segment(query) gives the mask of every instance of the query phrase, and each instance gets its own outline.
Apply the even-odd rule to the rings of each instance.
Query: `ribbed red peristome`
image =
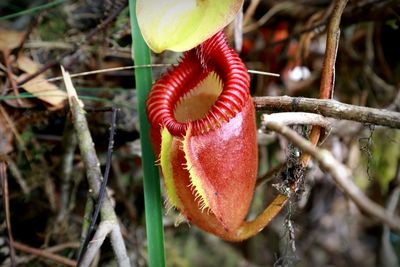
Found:
[[[233,117],[242,110],[249,96],[249,85],[250,79],[246,68],[237,54],[233,49],[229,47],[223,33],[219,32],[209,39],[200,45],[184,54],[179,64],[171,69],[158,80],[153,86],[147,100],[147,112],[149,120],[152,126],[165,126],[172,135],[182,137],[191,123],[193,135],[204,133],[212,129],[219,128],[221,123],[229,121]],[[213,70],[222,81],[223,89],[220,95],[205,117],[200,119],[188,122],[178,122],[174,116],[174,110],[179,100],[183,96],[208,76]]]

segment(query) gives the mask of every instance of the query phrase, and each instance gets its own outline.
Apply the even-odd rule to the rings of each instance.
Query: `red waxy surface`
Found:
[[[257,151],[255,118],[253,102],[249,94],[249,76],[246,68],[236,53],[227,44],[223,33],[218,33],[199,46],[185,53],[180,63],[161,77],[154,85],[147,101],[147,111],[151,127],[151,137],[156,153],[160,153],[161,135],[161,129],[165,127],[173,137],[171,142],[170,151],[162,151],[168,154],[169,163],[164,166],[172,176],[174,190],[182,206],[178,207],[183,214],[192,222],[201,228],[207,231],[229,240],[245,218],[253,195],[257,170]],[[174,110],[181,98],[208,76],[211,72],[215,72],[222,82],[223,88],[215,103],[211,107],[205,116],[195,120],[186,122],[179,122],[174,116]],[[202,209],[203,203],[207,203],[207,208]]]
[[[258,160],[256,138],[254,108],[253,104],[250,98],[240,113],[219,128],[203,135],[191,136],[187,137],[187,143],[188,150],[186,154],[188,161],[189,167],[196,177],[200,177],[205,189],[205,193],[209,203],[209,208],[227,230],[231,231],[239,227],[241,223],[245,218],[252,199],[257,171]]]

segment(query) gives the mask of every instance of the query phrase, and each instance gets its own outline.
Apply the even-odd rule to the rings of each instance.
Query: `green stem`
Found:
[[[159,175],[158,170],[155,165],[155,158],[152,149],[149,137],[149,131],[150,127],[147,118],[145,110],[145,104],[148,93],[152,85],[152,73],[151,68],[135,68],[135,74],[137,95],[142,151],[142,160],[144,179],[145,213],[146,217],[146,225],[148,248],[148,261],[150,267],[160,267],[165,266],[164,245],[164,237],[162,221],[162,213]],[[145,65],[150,64],[150,50],[145,43],[138,26],[136,15],[136,0],[129,0],[130,15],[135,65]]]
[[[33,14],[39,11],[43,10],[48,9],[57,5],[61,4],[65,2],[65,0],[58,0],[60,1],[56,1],[45,4],[35,7],[25,10],[11,14],[3,16],[0,17],[0,20],[5,20],[10,19],[24,15]]]

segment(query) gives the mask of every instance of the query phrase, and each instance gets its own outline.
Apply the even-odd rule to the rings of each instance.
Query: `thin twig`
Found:
[[[306,27],[296,32],[291,33],[288,37],[280,39],[280,40],[272,42],[268,44],[266,44],[266,47],[269,48],[274,47],[279,45],[288,43],[292,40],[297,39],[303,35],[312,31],[321,31],[326,26],[327,22],[326,20],[319,23],[316,23],[308,27]]]
[[[4,62],[6,66],[6,71],[7,77],[10,83],[15,96],[17,97],[19,96],[19,92],[17,86],[17,84],[14,78],[10,57],[11,57],[10,51],[7,49],[3,51]],[[17,104],[21,106],[22,106],[22,104],[21,99],[17,98]]]
[[[257,21],[256,22],[249,25],[246,25],[243,30],[244,34],[252,31],[255,30],[263,25],[275,15],[280,12],[291,8],[296,5],[295,3],[287,1],[285,1],[275,5]]]
[[[321,76],[320,89],[320,99],[329,99],[333,97],[335,77],[335,67],[338,48],[340,35],[340,30],[339,26],[343,12],[348,0],[336,0],[333,5],[333,10],[331,15],[329,21],[327,28],[327,35],[326,46]],[[315,145],[317,144],[320,138],[321,134],[321,127],[317,126],[313,126],[309,138],[309,140]],[[308,165],[309,155],[303,154],[300,160],[304,168]]]
[[[101,188],[101,182],[103,179],[100,168],[100,164],[95,150],[94,145],[82,107],[83,103],[79,102],[75,88],[73,86],[71,78],[66,71],[62,68],[63,75],[67,90],[72,114],[74,122],[74,127],[77,135],[79,147],[81,152],[83,162],[86,169],[87,179],[89,184],[90,192],[93,198],[97,198],[99,196]],[[103,204],[101,208],[101,221],[99,227],[103,224],[104,225],[113,224],[115,228],[111,227],[103,227],[102,230],[106,229],[108,231],[106,235],[110,233],[112,229],[119,229],[118,220],[111,202],[107,194],[105,194]],[[85,254],[84,249],[86,248],[82,247],[78,262],[78,266],[82,267],[87,266],[92,261],[98,250],[99,246],[92,246],[90,242]],[[124,258],[128,258],[126,249],[123,239],[118,242],[112,242],[114,253],[117,257],[117,260],[120,260],[120,255],[125,255]],[[117,262],[120,267],[130,266],[129,261]],[[97,231],[92,240],[95,241],[98,233]],[[101,239],[101,245],[104,239]]]
[[[20,187],[24,195],[28,195],[31,190],[26,181],[22,175],[20,170],[19,168],[12,158],[7,155],[2,155],[2,157],[4,157],[7,164],[8,169]]]
[[[84,214],[82,219],[82,223],[80,239],[80,246],[78,254],[78,263],[81,256],[82,258],[83,252],[82,254],[83,249],[86,249],[84,245],[86,238],[87,240],[87,235],[89,227],[91,223],[91,218],[93,213],[94,207],[94,201],[92,197],[87,197],[84,210]]]
[[[318,99],[298,97],[281,96],[281,97],[253,97],[256,109],[263,111],[298,112],[305,112],[316,113],[328,117],[338,119],[351,120],[369,124],[379,125],[394,128],[400,128],[400,113],[382,109],[378,109],[347,104],[345,104],[334,100],[324,99]]]
[[[241,7],[234,20],[233,25],[233,26],[234,46],[236,51],[239,53],[242,51],[243,41],[243,7]]]
[[[90,224],[84,241],[82,246],[82,250],[80,255],[84,255],[87,246],[93,234],[98,217],[106,192],[106,188],[109,175],[110,168],[112,157],[112,153],[114,141],[115,129],[116,122],[118,109],[112,107],[112,119],[109,140],[107,155],[106,166],[101,185],[99,193],[97,199],[93,214],[90,220]],[[79,263],[79,258],[78,261]]]
[[[250,5],[248,6],[244,15],[243,21],[243,25],[247,25],[250,20],[253,16],[260,2],[260,0],[251,0]]]
[[[244,223],[238,230],[237,235],[244,239],[254,234],[254,229],[262,230],[282,209],[285,205],[289,199],[289,195],[283,194],[279,194],[275,198],[261,214],[253,221]],[[333,88],[334,75],[333,77],[334,66],[336,58],[336,54],[337,50],[335,48],[334,53],[329,54],[325,54],[324,65],[325,71],[329,72],[330,71],[332,75],[332,79],[329,79],[331,86],[329,89],[329,95],[331,95],[331,91]],[[310,135],[310,139],[313,144],[317,144],[319,139],[321,130],[319,126],[314,126],[312,131]],[[336,20],[338,27],[340,20],[341,13],[344,11],[339,9],[341,8],[336,8],[333,15],[332,14],[331,20]],[[301,159],[302,166],[305,167],[308,165],[309,157],[306,153],[303,153]],[[335,31],[336,23],[330,22],[330,30],[336,33],[338,29]],[[298,186],[299,181],[297,180],[291,185],[291,189],[295,191]],[[344,6],[347,1],[338,0],[335,4],[340,6],[344,1]],[[333,47],[337,47],[338,40],[332,40],[335,41]],[[332,68],[329,68],[327,62],[333,63]],[[323,85],[324,81],[321,81],[321,89]],[[331,58],[333,60],[327,60],[327,58]],[[272,13],[271,9],[268,13]],[[335,35],[336,39],[339,36]],[[325,79],[327,77],[325,74]]]
[[[15,137],[16,141],[16,143],[20,146],[21,150],[23,150],[25,154],[25,155],[30,162],[31,158],[31,157],[29,153],[26,148],[25,142],[22,138],[18,131],[16,126],[15,125],[14,121],[9,115],[5,109],[0,104],[0,112],[4,119],[8,125],[8,128],[11,130]]]
[[[22,85],[30,81],[43,73],[49,69],[58,65],[59,65],[59,61],[66,57],[72,53],[71,51],[67,51],[60,55],[58,59],[55,59],[50,61],[45,64],[38,70],[34,73],[31,74],[27,76],[23,79],[17,83],[18,88],[22,87]],[[73,51],[75,50],[74,48]]]
[[[18,250],[27,253],[35,255],[39,257],[45,258],[53,261],[59,263],[57,264],[62,264],[65,266],[73,266],[73,267],[77,266],[76,261],[68,259],[64,257],[57,255],[54,254],[48,251],[35,248],[26,245],[18,242],[14,242],[14,248]]]
[[[330,132],[334,123],[334,119],[329,119],[321,115],[317,114],[301,112],[283,112],[279,113],[274,113],[269,115],[264,113],[261,117],[261,125],[265,130],[265,124],[269,122],[277,122],[286,125],[308,125],[317,126],[325,129],[326,132]],[[295,183],[291,186],[297,186]]]
[[[78,243],[80,242],[66,242],[68,243],[64,243],[60,244],[45,248],[44,250],[48,252],[52,252],[52,253],[60,251],[67,249],[78,249],[80,244]]]
[[[25,15],[32,14],[38,11],[48,9],[55,6],[60,4],[64,2],[66,0],[61,0],[57,1],[53,1],[49,3],[22,10],[22,11],[17,12],[3,16],[0,17],[0,21],[4,20],[8,20],[14,18]]]
[[[149,64],[137,65],[118,67],[99,69],[91,71],[88,71],[70,74],[70,77],[73,78],[99,74],[117,71],[129,70],[133,69],[142,68],[166,68],[174,65],[174,63],[162,63],[158,64]],[[33,81],[29,84],[34,85],[39,85],[42,83],[49,82],[53,82],[62,80],[64,78],[61,76],[56,76],[58,77],[53,77],[46,79],[42,79],[37,81]],[[280,74],[258,70],[254,70],[248,69],[248,73],[260,75],[276,77],[280,77]],[[22,88],[21,84],[16,86],[17,90],[18,89]],[[6,90],[12,90],[12,88],[6,88]]]
[[[6,227],[8,238],[8,240],[10,251],[11,266],[15,266],[15,252],[14,247],[15,243],[13,238],[12,231],[10,215],[9,197],[8,186],[8,182],[6,170],[7,167],[5,162],[1,160],[0,165],[0,179],[1,183],[0,183],[2,191],[3,197],[4,209],[6,217]]]
[[[252,70],[248,70],[248,73],[262,75],[274,77],[280,77],[280,74],[276,73],[268,72],[264,71]]]
[[[78,265],[77,266],[81,267],[86,266],[90,266],[90,264],[93,260],[95,256],[98,252],[106,237],[112,230],[113,226],[116,222],[108,221],[101,221],[93,237],[87,246],[87,250],[83,251],[82,256],[78,261]]]
[[[43,251],[53,254],[60,251],[67,249],[78,249],[79,247],[79,242],[68,242],[66,243],[60,244],[50,247],[44,248]],[[33,259],[37,258],[37,255],[33,254],[29,254],[31,255],[23,256],[19,256],[17,259],[17,266],[26,266],[28,262],[33,260]],[[9,260],[5,262],[3,262],[4,267],[5,266],[8,266]]]
[[[399,112],[400,110],[400,88],[396,91],[398,91],[391,104],[387,106],[387,109],[390,110]]]
[[[275,175],[279,173],[286,164],[287,163],[282,163],[270,169],[267,173],[262,176],[258,178],[257,177],[256,183],[256,187],[260,186],[265,183],[267,183],[274,179]]]
[[[77,140],[71,120],[67,119],[64,127],[62,143],[63,151],[62,159],[61,164],[61,185],[60,208],[57,219],[59,221],[64,220],[65,217],[68,211],[69,202],[70,186],[72,174],[73,166],[74,153],[77,146]]]
[[[282,113],[264,114],[261,117],[262,124],[265,121],[274,121],[279,122],[285,125],[316,125],[320,126],[324,128],[331,128],[332,121],[328,119],[321,115],[312,113],[300,112],[280,112]]]
[[[16,59],[17,58],[19,53],[22,49],[23,48],[25,43],[30,35],[37,25],[39,23],[40,15],[36,16],[34,16],[32,20],[29,24],[28,28],[25,32],[23,37],[17,48],[16,47],[13,51],[13,54],[16,55]]]
[[[289,200],[290,194],[285,194],[279,193],[263,212],[252,221],[243,223],[236,233],[239,239],[244,239],[254,235],[254,229],[261,231],[283,208]],[[321,96],[324,97],[328,88],[328,95],[330,96],[332,91],[334,78],[333,74],[338,42],[336,33],[333,37],[334,44],[328,44],[336,49],[330,49],[331,54],[325,54],[324,65],[323,64],[326,73],[323,78],[328,80],[326,81],[321,81],[321,88],[325,88],[321,91]],[[331,17],[328,33],[330,32],[337,33],[339,29],[340,18],[347,0],[336,0],[334,11]],[[321,130],[319,126],[314,126],[309,138],[312,144],[317,144],[319,139]],[[308,165],[309,157],[306,153],[303,153],[300,159],[302,166],[305,167]],[[290,187],[292,191],[296,191],[301,179],[296,179]],[[331,86],[326,88],[325,87],[324,83],[331,84]],[[327,42],[333,41],[328,38]],[[329,78],[329,73],[331,74],[332,78]],[[332,64],[332,68],[328,66]],[[334,22],[331,20],[337,20]]]
[[[325,54],[321,76],[320,93],[320,99],[327,99],[332,98],[334,90],[335,74],[335,66],[338,48],[340,36],[340,31],[339,24],[340,26],[341,17],[348,0],[335,0],[334,7],[328,24],[327,31],[327,40],[326,45]]]
[[[352,176],[350,170],[344,165],[341,162],[337,161],[329,151],[317,148],[313,144],[293,130],[286,126],[277,122],[270,122],[265,125],[269,129],[277,132],[284,136],[305,153],[309,154],[318,161],[322,169],[330,173],[333,179],[340,188],[342,188],[346,195],[357,205],[359,209],[372,216],[377,218],[394,230],[400,231],[400,218],[392,216],[382,207],[371,200],[352,182]]]
[[[257,216],[254,220],[245,222],[241,225],[235,234],[235,236],[230,238],[237,241],[246,239],[253,236],[264,228],[281,210],[286,204],[289,199],[290,195],[290,189],[287,194],[279,193],[275,198],[260,215]],[[331,123],[320,115],[299,113],[297,114],[289,113],[280,114],[265,115],[262,119],[262,124],[268,118],[272,118],[273,121],[281,121],[288,124],[302,124],[315,123],[320,125],[324,127],[329,127]],[[268,180],[269,180],[285,166],[285,164],[282,164],[273,169],[264,176],[258,179],[256,183],[257,186]]]
[[[67,51],[62,54],[58,59],[50,61],[37,71],[35,73],[31,74],[24,79],[18,83],[18,86],[28,82],[49,69],[58,65],[59,65],[61,60],[70,55],[71,55],[71,60],[68,62],[69,66],[75,63],[76,59],[79,58],[75,55],[81,50],[82,44],[88,41],[100,31],[102,30],[116,18],[122,11],[127,5],[127,1],[124,1],[122,5],[117,8],[101,23],[84,37],[83,40],[75,45],[75,49],[71,51]]]
[[[104,21],[103,21],[95,28],[85,36],[85,41],[87,41],[97,34],[107,26],[113,21],[114,21],[119,14],[124,10],[128,3],[128,0],[121,0],[123,1],[119,1],[117,6]]]
[[[323,75],[321,80],[320,93],[320,98],[328,98],[332,96],[335,77],[334,76],[334,69],[339,39],[339,29],[340,19],[348,0],[337,0],[334,4],[334,9],[329,21],[328,30],[327,45],[323,67]],[[237,235],[245,238],[252,235],[253,229],[263,229],[281,210],[285,205],[289,199],[289,195],[279,194],[272,202],[255,220],[243,224],[239,229]],[[322,129],[318,126],[314,126],[310,134],[310,140],[312,149],[318,143]],[[307,153],[303,153],[300,159],[302,166],[307,167],[310,157]],[[291,186],[291,191],[296,191],[300,181],[296,180]],[[381,213],[377,215],[383,215]]]
[[[118,248],[126,246],[123,242],[123,238],[121,230],[119,224],[114,224],[112,231],[111,229],[110,237],[111,243],[114,248]],[[114,253],[116,258],[119,265],[120,266],[130,266],[130,261],[126,251],[125,251],[118,249],[114,249]]]

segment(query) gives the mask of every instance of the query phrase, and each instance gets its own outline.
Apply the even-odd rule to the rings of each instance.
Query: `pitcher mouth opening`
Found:
[[[206,117],[211,108],[213,107],[221,93],[222,93],[223,85],[221,80],[215,72],[210,72],[205,79],[201,81],[198,85],[181,97],[176,104],[174,110],[174,116],[177,122],[186,123],[202,119],[202,118]]]
[[[203,134],[213,129],[219,128],[223,122],[227,122],[242,110],[249,96],[249,76],[246,68],[236,53],[228,45],[222,32],[215,35],[197,47],[185,53],[180,63],[159,79],[154,85],[147,101],[147,112],[151,124],[166,127],[173,136],[183,136],[190,125],[193,135]]]

